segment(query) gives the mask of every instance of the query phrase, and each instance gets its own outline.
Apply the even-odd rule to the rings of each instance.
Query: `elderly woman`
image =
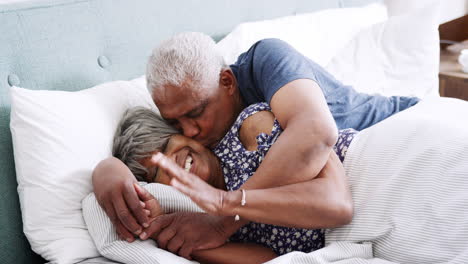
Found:
[[[126,113],[115,136],[113,155],[124,162],[139,180],[169,184],[186,194],[209,214],[235,216],[234,221],[241,217],[251,221],[229,238],[231,242],[249,242],[266,247],[253,247],[260,257],[265,256],[266,260],[274,256],[267,248],[280,255],[293,251],[311,252],[324,246],[324,236],[322,228],[333,227],[350,222],[352,213],[350,197],[340,160],[343,161],[346,150],[356,132],[352,130],[342,130],[335,148],[336,153],[331,153],[326,165],[317,178],[302,184],[301,193],[290,193],[290,186],[269,189],[245,190],[240,187],[253,174],[272,145],[281,134],[282,130],[267,104],[261,103],[249,106],[243,110],[228,133],[213,150],[214,154],[196,141],[180,135],[163,121],[156,113],[146,109],[132,109]],[[230,243],[218,249],[194,252],[192,256],[198,260],[220,261],[219,257],[226,257],[226,249],[237,254],[252,254],[252,248],[246,250],[245,245]],[[310,208],[310,201],[304,200],[298,203],[297,197],[307,197],[306,193],[319,192],[321,197],[328,206],[324,208]],[[139,236],[144,239],[151,237],[158,241],[159,225],[156,220]],[[152,214],[160,209],[148,206]],[[162,151],[169,159],[156,155]],[[343,200],[349,202],[345,204],[335,202]],[[337,195],[346,198],[336,200]]]

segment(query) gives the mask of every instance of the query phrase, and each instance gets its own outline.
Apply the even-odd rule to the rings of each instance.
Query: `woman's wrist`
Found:
[[[242,197],[242,193],[239,189],[235,191],[228,191],[224,193],[223,205],[221,209],[221,215],[226,216],[234,216],[238,214],[238,209],[241,204]]]
[[[246,224],[250,222],[250,221],[240,216],[240,221],[235,221],[235,215],[239,215],[239,210],[241,206],[242,194],[241,190],[234,191],[223,191],[223,205],[219,215],[223,216],[221,219],[224,230],[230,236],[240,228]]]

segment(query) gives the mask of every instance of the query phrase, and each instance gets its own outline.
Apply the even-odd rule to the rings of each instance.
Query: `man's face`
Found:
[[[233,83],[222,82],[222,76],[220,83],[217,87],[205,87],[209,89],[199,89],[188,82],[180,87],[168,85],[155,90],[153,99],[161,114],[169,123],[182,131],[185,136],[191,138],[208,147],[214,147],[222,138],[235,120],[237,114],[235,110],[238,102],[235,100],[234,93],[236,88]]]

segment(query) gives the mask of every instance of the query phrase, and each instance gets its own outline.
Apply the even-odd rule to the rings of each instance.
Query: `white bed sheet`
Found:
[[[355,242],[362,241],[372,241],[375,257],[401,263],[466,263],[468,255],[468,123],[465,119],[468,115],[468,102],[456,99],[444,98],[434,98],[422,102],[360,133],[351,144],[344,163],[351,187],[355,209],[355,217],[350,225],[327,231],[326,236],[328,243],[339,241]]]
[[[351,187],[355,208],[355,215],[352,223],[346,226],[330,230],[326,234],[327,247],[311,253],[292,252],[269,262],[271,264],[296,263],[337,263],[341,264],[368,263],[465,263],[468,257],[468,185],[468,123],[463,118],[468,116],[468,102],[450,98],[435,98],[429,99],[382,122],[361,132],[351,144],[344,163]],[[129,263],[193,263],[160,249],[151,241],[138,241],[130,247],[123,241],[119,241],[109,220],[91,193],[83,202],[83,212],[86,223],[100,253],[109,259]],[[157,184],[144,186],[159,199],[167,210],[200,211],[189,199],[170,187]]]

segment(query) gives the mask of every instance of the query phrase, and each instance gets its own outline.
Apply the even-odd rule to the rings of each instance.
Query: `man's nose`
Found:
[[[200,131],[200,130],[197,124],[192,120],[186,120],[183,122],[181,122],[181,126],[183,131],[184,136],[191,138],[192,138],[198,135]]]

